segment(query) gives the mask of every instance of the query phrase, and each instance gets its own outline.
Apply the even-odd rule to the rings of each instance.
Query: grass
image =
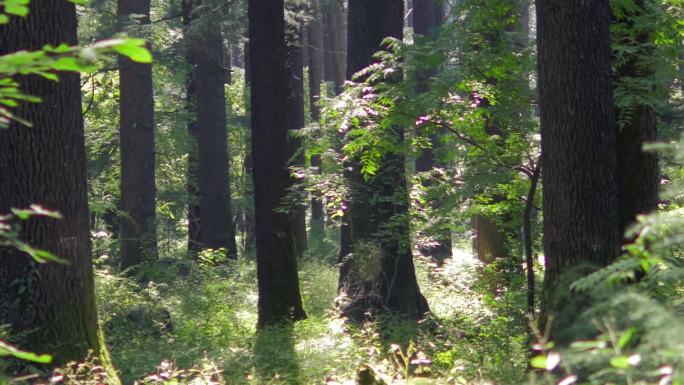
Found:
[[[96,282],[100,314],[114,361],[125,384],[130,384],[155,370],[166,359],[178,368],[215,368],[221,371],[221,382],[232,384],[316,384],[354,383],[360,364],[368,365],[374,373],[390,381],[412,376],[421,383],[488,383],[511,384],[524,382],[526,365],[525,346],[525,321],[519,304],[524,303],[522,289],[491,293],[479,286],[480,268],[467,258],[455,259],[438,270],[426,260],[417,260],[417,269],[422,289],[434,314],[428,319],[415,324],[385,318],[376,324],[350,326],[338,317],[332,306],[337,286],[337,268],[326,258],[307,258],[299,264],[303,299],[309,318],[294,325],[272,328],[256,333],[256,293],[255,263],[250,257],[213,266],[193,266],[185,277],[179,276],[173,265],[157,272],[154,280],[143,288],[133,280],[109,273],[105,267],[98,268]],[[431,365],[411,365],[410,360],[423,356]],[[172,328],[165,324],[170,314]]]

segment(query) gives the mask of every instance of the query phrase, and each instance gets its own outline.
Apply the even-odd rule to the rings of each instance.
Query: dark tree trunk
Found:
[[[121,208],[128,215],[122,219],[121,270],[135,266],[146,260],[153,260],[157,258],[156,215],[155,152],[155,142],[154,105],[152,75],[152,65],[137,63],[125,58],[120,58],[119,64],[120,86],[120,124],[121,166]],[[131,15],[143,15],[137,22],[144,25],[150,23],[150,0],[118,0],[118,16],[124,25],[133,23]]]
[[[411,246],[408,210],[409,206],[404,164],[404,156],[396,154],[386,154],[377,173],[366,181],[361,174],[359,160],[352,159],[346,173],[351,192],[350,206],[345,215],[351,242],[351,253],[340,254],[340,292],[346,296],[340,306],[344,314],[354,321],[360,321],[381,312],[396,314],[407,318],[418,319],[428,310],[427,302],[420,292],[415,274]],[[347,77],[371,64],[373,53],[379,49],[381,41],[388,36],[402,39],[404,6],[403,0],[381,0],[370,2],[363,0],[349,0],[348,38],[349,46],[347,69]],[[392,135],[399,144],[403,141],[403,129],[395,127]]]
[[[543,172],[544,203],[544,247],[546,262],[542,317],[555,315],[553,333],[562,344],[568,333],[559,333],[571,327],[586,304],[586,298],[570,291],[568,285],[580,276],[612,262],[619,254],[620,244],[615,117],[612,94],[611,68],[610,5],[608,0],[596,0],[591,2],[539,0],[537,6],[538,55],[542,149],[541,163]]]
[[[296,252],[292,216],[279,210],[288,191],[295,181],[288,170],[289,152],[288,136],[286,124],[287,118],[288,75],[285,64],[286,60],[284,8],[283,0],[248,0],[251,95],[252,150],[256,229],[257,272],[259,292],[258,306],[259,326],[304,319],[306,315],[303,308],[299,287]]]
[[[74,73],[60,73],[60,82],[54,82],[35,76],[19,78],[21,90],[27,94],[41,97],[42,103],[24,103],[14,113],[33,124],[32,128],[13,123],[9,129],[0,131],[0,213],[7,214],[11,208],[26,208],[32,204],[39,204],[62,213],[62,220],[37,218],[22,223],[21,239],[31,245],[47,250],[70,263],[65,265],[55,263],[37,264],[27,255],[14,249],[0,248],[0,324],[11,324],[11,332],[21,338],[17,345],[26,350],[53,354],[56,365],[85,358],[90,349],[102,358],[110,370],[110,362],[98,326],[94,290],[87,193],[86,156],[79,75]],[[64,1],[32,0],[28,17],[12,17],[10,23],[0,26],[0,55],[22,50],[37,50],[48,44],[56,46],[61,43],[76,44],[77,17],[74,4]],[[117,381],[115,374],[111,381]]]
[[[412,0],[412,22],[415,34],[435,38],[438,26],[441,26],[443,15],[441,2],[437,0]],[[422,254],[430,256],[439,263],[452,256],[452,247],[451,232],[447,230],[441,230],[436,239],[437,245],[429,248],[425,248],[420,250]],[[436,166],[444,166],[444,164],[436,164],[434,150],[439,144],[438,136],[434,135],[430,138],[432,147],[423,150],[416,160],[415,163],[416,172],[429,172]],[[436,69],[431,69],[419,74],[418,85],[416,91],[418,93],[423,93],[428,91],[422,81],[432,76],[436,73]],[[439,203],[433,200],[434,205]]]
[[[303,51],[301,37],[301,27],[291,28],[286,48],[288,81],[287,112],[286,127],[288,131],[299,130],[305,126],[303,71]],[[298,196],[292,210],[295,233],[295,246],[297,256],[301,258],[308,247],[307,240],[306,217],[306,208],[305,201]],[[294,166],[303,167],[305,159],[301,140],[291,136],[288,141],[289,151],[289,156]],[[304,189],[297,189],[297,195],[305,195]],[[304,182],[300,179],[299,183]]]
[[[620,225],[622,234],[636,219],[637,215],[644,214],[657,209],[658,199],[659,173],[658,158],[655,152],[643,152],[643,144],[655,142],[657,138],[657,122],[655,110],[652,106],[636,101],[629,107],[632,111],[617,111],[618,116],[624,113],[628,117],[622,126],[618,127],[617,142],[617,158],[620,193]],[[637,51],[622,65],[618,68],[616,76],[618,81],[624,78],[631,79],[641,79],[655,82],[655,69],[652,64],[647,62],[654,55],[652,42],[655,24],[648,24],[640,27],[636,37]],[[644,17],[648,11],[645,4],[650,0],[637,0],[635,12],[637,17]]]
[[[182,0],[182,6],[183,20],[186,49],[186,61],[189,67],[186,82],[186,111],[189,117],[187,126],[189,138],[188,145],[188,163],[186,189],[188,196],[188,254],[192,259],[196,258],[201,249],[199,234],[199,226],[200,214],[198,180],[198,175],[199,171],[198,160],[196,118],[196,87],[193,54],[190,48],[193,44],[188,34],[190,26],[193,8],[194,8],[192,0]]]
[[[320,120],[320,110],[318,104],[320,98],[322,70],[322,57],[321,53],[322,41],[321,27],[319,21],[319,12],[317,2],[314,1],[311,11],[311,20],[307,26],[308,43],[308,58],[309,104],[311,121],[315,124]],[[318,233],[322,232],[324,224],[324,211],[322,202],[319,197],[313,196],[311,200],[311,229],[312,233]],[[320,155],[315,155],[311,157],[311,166],[317,173],[321,173],[322,161]]]
[[[426,36],[436,37],[436,29],[442,25],[443,19],[442,1],[438,0],[412,0],[413,6],[413,10],[412,14],[414,33]]]
[[[213,15],[190,10],[190,22],[186,32],[186,37],[188,52],[194,71],[194,88],[196,120],[192,128],[197,146],[197,166],[196,183],[199,202],[199,217],[194,218],[194,231],[200,248],[225,249],[230,258],[237,258],[237,251],[231,206],[231,197],[229,179],[229,157],[228,153],[226,103],[224,86],[226,78],[223,62],[224,56],[223,41],[218,20]],[[195,1],[195,8],[202,3]]]

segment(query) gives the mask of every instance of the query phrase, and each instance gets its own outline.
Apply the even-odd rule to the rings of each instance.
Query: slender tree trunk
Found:
[[[625,114],[627,118],[623,125],[618,127],[617,142],[617,158],[620,193],[620,225],[622,234],[636,219],[637,215],[644,214],[657,209],[658,199],[659,174],[658,157],[654,152],[643,152],[643,144],[655,142],[657,138],[657,122],[655,110],[652,106],[636,101],[628,108],[632,111],[617,111],[618,116]],[[617,81],[638,79],[655,82],[655,69],[652,63],[646,62],[654,56],[652,41],[655,23],[648,23],[640,30],[632,32],[637,34],[635,43],[637,51],[622,65],[617,69]],[[636,0],[635,14],[630,16],[643,17],[647,16],[649,0]]]
[[[442,11],[442,3],[437,0],[412,0],[412,22],[415,34],[429,37],[436,38],[437,29],[442,23],[443,14]],[[429,248],[421,249],[421,253],[430,256],[439,263],[452,256],[452,246],[451,231],[442,229],[436,238],[437,245]],[[434,150],[439,144],[438,136],[434,135],[430,139],[432,147],[423,150],[421,154],[416,158],[415,164],[416,172],[430,172],[435,166],[444,166],[444,164],[436,164]],[[429,91],[423,81],[436,74],[436,69],[431,69],[419,75],[417,93],[423,93]],[[434,205],[439,203],[433,201]]]
[[[278,210],[283,204],[283,200],[294,181],[287,167],[289,159],[287,127],[287,92],[288,76],[285,65],[286,59],[284,9],[283,0],[248,0],[251,96],[252,152],[256,226],[257,273],[259,292],[258,306],[259,326],[302,319],[306,317],[302,304],[299,286],[293,223],[291,215]]]
[[[526,203],[523,216],[523,231],[526,269],[527,291],[527,310],[530,320],[534,318],[535,314],[535,285],[534,262],[534,256],[532,230],[532,222],[533,210],[535,206],[535,199],[541,170],[538,164],[530,177],[530,188],[526,199]]]
[[[305,126],[304,96],[303,76],[304,78],[303,65],[303,52],[301,35],[302,35],[300,26],[291,31],[292,40],[288,39],[286,50],[287,59],[286,63],[288,76],[287,119],[286,126],[288,131],[299,130]],[[295,246],[297,256],[301,258],[308,247],[307,240],[306,217],[306,205],[302,202],[297,201],[293,209],[293,216],[295,232]],[[290,154],[290,157],[293,161],[293,165],[303,167],[305,159],[301,139],[290,137],[288,141]],[[298,194],[305,195],[304,189],[297,189]]]
[[[198,180],[199,167],[198,162],[197,138],[196,99],[196,86],[193,53],[191,48],[193,43],[188,35],[194,5],[192,0],[182,0],[182,6],[183,20],[186,49],[186,61],[189,67],[186,82],[186,111],[189,117],[187,128],[189,137],[188,146],[188,158],[187,181],[186,189],[188,196],[188,254],[192,259],[196,258],[201,249],[201,245],[199,237],[200,219],[200,214]]]
[[[320,120],[320,110],[318,104],[320,99],[322,67],[321,68],[322,60],[321,50],[322,44],[322,37],[319,19],[319,9],[315,0],[311,9],[311,15],[312,19],[307,26],[309,58],[308,67],[309,91],[309,104],[311,121],[315,124]],[[322,200],[314,195],[311,200],[311,232],[320,234],[323,230],[324,222],[324,213]],[[311,157],[311,167],[315,169],[317,173],[321,173],[322,161],[320,155],[315,155]]]
[[[120,89],[120,132],[121,154],[121,199],[122,209],[127,215],[122,221],[121,270],[135,266],[146,260],[153,260],[157,258],[156,215],[155,150],[154,102],[151,64],[135,63],[126,58],[120,58],[119,63]],[[119,0],[117,13],[122,23],[127,24],[133,23],[132,15],[143,15],[138,21],[142,26],[149,24],[150,0]]]
[[[537,10],[538,54],[542,151],[541,163],[543,172],[544,203],[544,247],[546,263],[542,317],[554,315],[553,334],[560,343],[567,342],[570,330],[588,299],[569,291],[568,285],[578,277],[615,260],[619,253],[620,245],[615,117],[612,94],[610,30],[611,12],[609,0],[596,0],[591,2],[540,0],[536,2]]]
[[[223,41],[218,20],[212,15],[195,11],[202,2],[196,2],[189,12],[190,22],[186,31],[187,46],[194,70],[194,88],[196,120],[192,128],[197,146],[197,167],[196,182],[199,204],[199,217],[194,218],[194,228],[199,248],[225,249],[230,258],[237,258],[237,251],[231,206],[231,196],[229,180],[229,157],[228,153],[226,103],[224,86],[226,79],[225,69],[223,64],[224,54]]]
[[[9,129],[0,131],[0,213],[7,214],[11,208],[25,208],[34,203],[61,212],[63,219],[36,218],[22,223],[21,240],[36,247],[47,250],[67,261],[68,265],[54,263],[36,264],[27,254],[5,247],[0,250],[0,324],[11,324],[11,333],[22,338],[16,343],[20,348],[54,355],[54,365],[61,365],[72,360],[83,360],[91,349],[110,372],[112,382],[119,382],[112,369],[98,324],[95,301],[88,211],[86,157],[79,74],[59,73],[60,81],[54,82],[35,76],[18,78],[22,92],[42,98],[42,103],[25,103],[16,109],[17,116],[33,123],[32,128],[13,123]],[[62,43],[77,44],[77,18],[74,4],[64,1],[32,0],[28,17],[12,17],[8,24],[0,26],[0,55],[23,50],[37,50],[48,44],[56,46]]]
[[[414,319],[421,318],[428,309],[428,304],[420,292],[416,278],[411,248],[408,208],[408,196],[403,155],[386,154],[377,174],[365,181],[360,172],[359,159],[353,159],[345,174],[351,190],[350,207],[345,213],[345,220],[351,239],[351,252],[340,255],[340,292],[345,296],[340,306],[343,313],[353,321],[360,321],[381,312],[387,312]],[[349,0],[348,40],[350,49],[348,53],[347,77],[372,63],[372,54],[378,50],[383,39],[388,36],[402,39],[404,6],[403,0],[381,0],[370,2],[363,0]],[[396,127],[393,133],[394,139],[400,144],[403,140],[403,129]]]

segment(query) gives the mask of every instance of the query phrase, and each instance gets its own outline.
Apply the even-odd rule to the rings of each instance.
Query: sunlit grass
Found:
[[[257,293],[255,263],[250,257],[217,266],[194,266],[187,277],[160,274],[160,281],[142,288],[131,280],[98,271],[97,286],[100,311],[114,360],[125,383],[130,383],[150,372],[164,359],[174,361],[178,367],[214,366],[221,370],[223,380],[229,384],[317,384],[336,381],[352,383],[360,364],[367,363],[388,376],[400,380],[402,371],[392,359],[393,342],[405,349],[412,345],[416,351],[424,352],[433,362],[429,376],[439,383],[453,383],[484,380],[483,372],[499,383],[517,383],[524,372],[524,351],[520,342],[520,327],[505,312],[503,297],[492,299],[490,294],[476,288],[480,268],[464,251],[457,251],[459,257],[437,269],[426,260],[416,261],[421,288],[430,304],[433,314],[429,319],[418,324],[389,319],[380,324],[349,327],[335,312],[333,301],[337,294],[337,267],[329,262],[308,257],[300,263],[301,288],[308,319],[292,326],[269,328],[255,333]],[[171,315],[173,331],[160,331],[155,315],[165,308]],[[135,309],[141,309],[150,317],[149,321],[132,321],[125,317]]]

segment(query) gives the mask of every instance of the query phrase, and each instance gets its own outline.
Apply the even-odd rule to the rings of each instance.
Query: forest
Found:
[[[228,385],[232,384],[419,385],[679,385],[684,383],[684,0],[0,0],[0,385]]]

